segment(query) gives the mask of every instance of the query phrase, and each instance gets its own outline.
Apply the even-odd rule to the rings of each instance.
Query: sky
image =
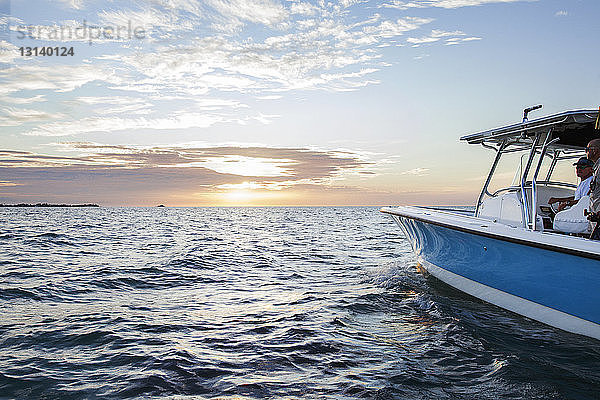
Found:
[[[544,104],[532,117],[579,109],[597,109],[600,104],[599,2],[595,0],[193,0],[118,1],[74,0],[0,0],[0,203],[95,203],[107,206],[190,206],[474,204],[493,155],[489,150],[459,142],[461,136],[520,121],[525,107]],[[52,48],[52,55],[27,56],[27,48]]]

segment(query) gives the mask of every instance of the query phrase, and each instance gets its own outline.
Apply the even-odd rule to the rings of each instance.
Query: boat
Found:
[[[419,264],[430,274],[454,288],[480,299],[526,317],[560,329],[600,340],[600,241],[590,239],[591,226],[585,215],[589,205],[589,197],[585,196],[572,208],[557,213],[548,203],[549,198],[573,195],[576,185],[556,179],[556,171],[568,164],[572,170],[573,161],[585,155],[585,147],[590,140],[600,137],[598,110],[582,110],[570,111],[530,120],[528,114],[541,106],[524,109],[523,120],[518,123],[461,137],[460,141],[485,147],[495,153],[493,162],[475,205],[466,210],[457,208],[412,206],[384,207],[381,211],[392,216],[410,242]],[[501,159],[517,160],[517,170],[512,184],[493,190],[491,184]]]

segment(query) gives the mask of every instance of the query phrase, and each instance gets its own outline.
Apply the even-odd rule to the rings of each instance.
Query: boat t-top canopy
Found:
[[[558,160],[580,157],[588,143],[593,139],[600,138],[600,110],[585,110],[569,111],[528,121],[527,117],[528,113],[543,106],[539,105],[524,109],[523,122],[460,137],[469,144],[480,144],[484,147],[495,150],[496,155],[485,183],[477,201],[475,215],[478,216],[484,196],[494,197],[500,192],[508,190],[518,191],[522,208],[522,219],[524,227],[535,230],[537,218],[537,185],[545,185],[564,186],[568,184],[560,182],[552,182],[551,177],[555,166]],[[491,194],[488,190],[491,179],[503,154],[522,151],[529,155],[524,165],[522,157],[517,173],[520,178],[520,185],[509,187]],[[551,159],[547,172],[546,177],[543,181],[538,177],[544,159]]]
[[[543,136],[550,132],[551,136],[547,139],[553,140],[549,147],[576,150],[583,150],[589,141],[595,138],[600,138],[600,132],[595,126],[599,110],[578,110],[576,111],[569,111],[528,121],[525,116],[524,122],[464,136],[459,139],[471,144],[494,145],[498,146],[508,141],[512,144],[518,144],[523,145],[532,144],[536,137]]]

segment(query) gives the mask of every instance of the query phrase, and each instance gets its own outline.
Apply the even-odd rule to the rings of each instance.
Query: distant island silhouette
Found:
[[[21,203],[17,204],[0,204],[0,207],[100,207],[99,205],[95,204],[60,204],[40,203],[32,204],[24,203]]]

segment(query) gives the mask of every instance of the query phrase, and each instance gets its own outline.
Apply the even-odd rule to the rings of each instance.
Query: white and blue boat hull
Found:
[[[533,319],[567,331],[600,339],[600,257],[598,253],[598,243],[581,238],[530,231],[520,228],[503,226],[483,219],[412,207],[385,208],[381,211],[391,214],[410,241],[419,261],[430,273],[449,285],[478,298]],[[572,241],[571,246],[558,245],[557,239]]]

